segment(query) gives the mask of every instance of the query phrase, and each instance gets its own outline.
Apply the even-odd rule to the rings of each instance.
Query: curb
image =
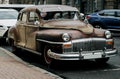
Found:
[[[15,55],[5,49],[0,47],[0,50],[4,52],[13,58],[17,61],[24,64],[25,65],[29,66],[27,67],[31,67],[31,68],[41,72],[41,73],[46,74],[49,76],[50,76],[54,79],[64,79],[54,74],[43,69],[30,64],[24,61]]]

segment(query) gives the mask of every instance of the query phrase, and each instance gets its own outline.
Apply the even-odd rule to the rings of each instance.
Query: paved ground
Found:
[[[58,76],[44,70],[36,67],[27,63],[26,63],[17,57],[13,54],[6,50],[0,47],[0,79],[63,79]]]

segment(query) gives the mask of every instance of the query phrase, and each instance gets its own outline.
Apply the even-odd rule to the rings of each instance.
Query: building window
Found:
[[[70,5],[70,0],[66,0],[66,5]]]

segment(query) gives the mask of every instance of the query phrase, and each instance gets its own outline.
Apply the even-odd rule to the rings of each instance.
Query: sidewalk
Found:
[[[10,52],[0,47],[0,79],[63,79],[58,76],[44,70],[40,68],[30,65],[26,63]]]

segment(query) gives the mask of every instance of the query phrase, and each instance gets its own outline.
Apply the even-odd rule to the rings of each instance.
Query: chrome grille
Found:
[[[81,50],[84,51],[90,51],[99,50],[103,50],[106,44],[105,45],[106,41],[104,38],[87,38],[85,39],[81,39],[72,41],[73,45],[73,52],[77,52]]]

